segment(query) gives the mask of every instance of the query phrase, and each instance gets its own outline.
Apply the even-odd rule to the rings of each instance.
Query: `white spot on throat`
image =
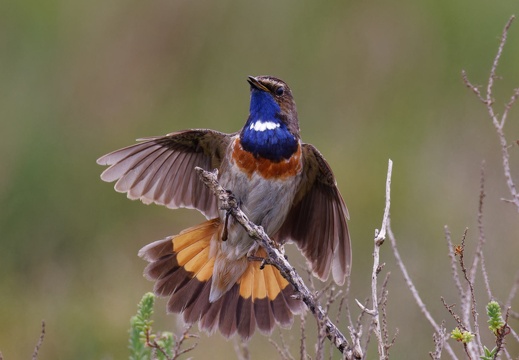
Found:
[[[266,130],[273,130],[280,127],[280,125],[278,122],[268,121],[257,120],[257,121],[251,124],[250,126],[250,130],[258,131],[262,132]]]

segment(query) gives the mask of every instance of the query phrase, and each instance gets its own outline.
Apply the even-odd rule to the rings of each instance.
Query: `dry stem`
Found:
[[[473,357],[477,357],[478,352],[477,348],[481,349],[482,347],[479,330],[478,319],[478,315],[476,307],[476,303],[474,287],[473,283],[470,278],[466,268],[464,259],[465,253],[465,242],[468,230],[466,227],[461,240],[461,245],[457,247],[456,253],[459,257],[459,264],[463,275],[468,287],[467,291],[469,295],[465,297],[462,306],[463,322],[465,326],[465,329],[472,332],[470,325],[470,314],[472,316],[474,327],[475,342],[471,342],[467,344],[464,344],[466,351],[471,353]]]
[[[479,238],[471,270],[470,277],[472,283],[475,283],[478,262],[480,259],[481,263],[481,269],[489,301],[493,299],[488,276],[488,273],[486,269],[485,259],[483,251],[483,247],[486,242],[486,238],[484,230],[483,221],[483,208],[485,195],[485,163],[483,160],[481,167],[480,188],[480,192],[478,210],[478,215],[477,220],[478,226]]]
[[[373,257],[374,257],[373,267],[371,281],[372,279],[371,291],[372,289],[372,301],[373,309],[368,309],[361,304],[357,299],[356,301],[360,308],[365,312],[373,316],[374,331],[377,339],[379,358],[384,359],[388,358],[382,331],[381,327],[378,294],[377,278],[380,271],[380,248],[384,241],[386,236],[386,229],[389,221],[390,201],[390,192],[392,168],[392,161],[389,159],[386,184],[386,201],[382,224],[380,231],[376,230],[375,232]]]
[[[410,277],[406,267],[402,260],[396,245],[396,239],[392,231],[391,226],[389,221],[387,227],[388,235],[391,245],[396,261],[404,277],[406,283],[419,308],[429,322],[437,333],[441,333],[441,326],[436,323],[436,322],[428,310],[425,304],[421,298],[415,286]],[[452,348],[449,343],[445,342],[444,347],[451,357],[451,358],[456,360],[458,359]]]
[[[34,349],[32,357],[32,360],[36,360],[38,357],[39,351],[44,339],[45,335],[45,322],[46,321],[42,320],[41,325],[41,330],[39,339]]]
[[[478,86],[473,85],[468,79],[466,72],[462,70],[462,79],[466,86],[473,91],[481,102],[485,104],[488,113],[491,119],[498,136],[500,142],[502,154],[502,160],[504,173],[511,197],[506,201],[514,204],[519,213],[519,195],[514,181],[511,174],[509,160],[510,156],[508,150],[509,147],[504,132],[504,127],[510,110],[519,97],[519,88],[514,89],[513,93],[508,103],[505,105],[503,113],[500,118],[494,109],[493,89],[494,85],[494,81],[497,77],[496,72],[503,49],[507,39],[509,29],[516,16],[511,16],[504,27],[497,53],[493,61],[486,89],[486,95],[482,94]]]

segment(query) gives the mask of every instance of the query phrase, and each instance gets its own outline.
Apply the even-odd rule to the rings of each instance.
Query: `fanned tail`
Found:
[[[246,270],[235,286],[238,290],[238,298],[235,317],[236,315],[237,330],[241,337],[248,338],[253,334],[256,324],[261,333],[269,334],[277,323],[283,327],[288,327],[292,325],[293,321],[293,314],[297,314],[302,312],[304,308],[303,303],[293,297],[294,291],[291,285],[281,275],[278,269],[269,265],[260,270],[261,261],[251,261]],[[265,257],[267,253],[261,248],[256,252],[255,256],[260,257]]]
[[[211,254],[211,241],[219,241],[222,225],[220,219],[216,218],[185,230],[179,234],[150,244],[140,250],[139,255],[149,262],[144,272],[148,279],[155,281],[154,292],[160,296],[169,297],[167,308],[169,312],[183,314],[184,321],[188,323],[198,322],[201,329],[212,332],[218,328],[224,336],[229,337],[237,333],[244,339],[251,338],[257,326],[262,333],[270,333],[276,324],[286,327],[293,323],[293,314],[301,312],[303,308],[302,302],[293,298],[293,288],[280,274],[276,268],[269,266],[260,271],[260,261],[249,262],[243,274],[235,284],[216,301],[210,303],[209,296],[211,291],[215,254]],[[255,256],[266,256],[261,248]]]

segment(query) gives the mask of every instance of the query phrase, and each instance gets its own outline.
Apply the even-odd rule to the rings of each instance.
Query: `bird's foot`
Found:
[[[231,208],[227,208],[226,211],[224,224],[224,228],[222,234],[222,241],[226,241],[228,238],[228,224],[229,218],[232,214],[232,212]],[[237,200],[230,190],[226,190],[227,193],[229,198],[229,202],[232,202],[237,203]]]

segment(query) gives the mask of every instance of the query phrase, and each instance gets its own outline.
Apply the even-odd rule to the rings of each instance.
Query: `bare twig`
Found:
[[[373,334],[373,329],[374,325],[372,321],[371,320],[368,326],[368,330],[366,334],[366,338],[363,345],[362,346],[362,353],[366,355],[367,354],[367,350],[370,343],[372,332]],[[367,314],[366,309],[367,311],[367,305],[369,302],[369,298],[366,298],[363,305],[361,308],[362,312],[358,315],[356,325],[356,329],[360,331],[362,325],[363,319],[365,314]],[[356,298],[355,299],[355,300],[358,306],[359,302]]]
[[[352,349],[353,355],[354,359],[362,359],[364,355],[366,353],[363,349],[361,345],[360,340],[362,337],[362,327],[359,323],[358,326],[355,330],[352,325],[348,327],[350,334],[351,341],[353,350]],[[343,358],[341,359],[346,360],[346,353],[343,353]]]
[[[250,360],[250,354],[248,346],[248,342],[244,341],[243,341],[238,337],[234,337],[234,349],[237,356],[238,360]]]
[[[434,333],[433,336],[433,340],[435,344],[435,351],[429,353],[430,357],[434,360],[440,360],[441,358],[441,354],[444,346],[446,334],[446,330],[444,325],[444,321],[440,326],[440,331]]]
[[[348,302],[350,292],[351,282],[351,278],[347,276],[344,293],[339,305],[339,308],[337,314],[336,322],[338,325],[340,318],[341,314],[343,305],[344,303],[344,308],[347,318],[349,326],[353,327],[353,321],[351,315],[351,313]]]
[[[494,109],[493,89],[494,81],[497,77],[496,72],[507,38],[510,27],[516,16],[511,16],[507,22],[503,30],[497,53],[493,61],[486,89],[486,95],[482,95],[480,89],[469,81],[466,72],[462,70],[462,78],[465,85],[475,93],[479,100],[485,104],[488,113],[491,119],[499,139],[501,147],[503,168],[506,181],[511,197],[507,202],[513,203],[519,213],[519,194],[511,174],[509,159],[508,144],[504,132],[504,128],[509,112],[519,97],[519,88],[516,88],[507,104],[505,105],[503,113],[500,119]]]
[[[32,357],[32,360],[36,360],[38,357],[39,351],[43,342],[45,335],[45,322],[46,321],[42,320],[41,325],[41,330],[39,339],[34,349]]]
[[[512,335],[517,342],[519,342],[519,334],[516,332],[511,328],[509,328]]]
[[[510,290],[505,306],[506,308],[510,308],[512,302],[516,295],[519,288],[519,269],[516,274],[514,282]]]
[[[325,349],[326,329],[323,321],[318,319],[317,321],[318,329],[318,336],[316,346],[316,353],[315,360],[323,360],[324,358]],[[336,292],[334,287],[331,282],[329,286],[322,290],[321,294],[323,294],[326,301],[324,308],[325,314],[328,316],[331,306],[335,301],[342,293],[340,290]]]
[[[305,326],[306,324],[306,313],[302,313],[300,316],[301,331],[300,342],[300,359],[303,360],[307,359],[306,338]]]
[[[317,321],[318,335],[315,346],[315,360],[324,360],[325,346],[326,333],[326,329],[322,320],[320,319],[316,319]],[[325,313],[328,314],[328,308]]]
[[[378,291],[377,280],[380,269],[380,248],[384,241],[386,236],[386,230],[389,219],[390,203],[390,192],[392,168],[392,161],[388,160],[388,167],[386,183],[386,201],[382,224],[380,231],[376,230],[375,233],[373,258],[374,256],[372,275],[371,279],[372,301],[373,310],[366,309],[357,299],[357,303],[364,311],[373,316],[374,331],[377,339],[379,358],[382,359],[387,359],[386,347],[384,346],[385,342],[383,336],[381,326],[379,310]]]
[[[385,208],[384,212],[383,219],[380,231],[376,230],[375,241],[378,242],[383,242],[386,237],[387,225],[389,220],[390,204],[391,200],[390,199],[391,187],[392,167],[393,163],[390,158],[388,162],[388,167],[386,183],[386,190],[385,195],[386,199]]]
[[[471,313],[473,319],[474,327],[475,342],[465,343],[463,344],[474,357],[478,357],[478,348],[481,349],[482,347],[479,330],[478,315],[476,305],[475,293],[473,283],[470,279],[466,268],[464,259],[465,253],[465,242],[468,230],[466,227],[461,240],[461,245],[457,249],[456,253],[459,257],[459,262],[462,273],[469,289],[470,296],[466,298],[467,303],[463,304],[463,319],[467,330],[471,331],[469,318]]]
[[[452,242],[450,230],[446,224],[444,227],[445,238],[447,242],[451,267],[452,276],[459,295],[462,303],[463,304],[467,303],[465,302],[466,293],[462,286],[459,276],[457,265],[457,261],[456,256],[454,250],[454,246]]]
[[[388,293],[387,286],[390,274],[388,273],[384,281],[382,286],[379,304],[382,316],[381,325],[382,336],[384,340],[384,346],[386,358],[389,359],[389,351],[391,347],[395,344],[399,331],[397,327],[394,335],[390,341],[389,334],[389,329],[387,321],[387,309]]]
[[[346,359],[354,359],[353,351],[345,336],[328,317],[314,295],[309,290],[300,276],[290,264],[284,256],[281,251],[277,249],[273,240],[269,238],[262,228],[249,221],[247,217],[239,207],[235,199],[231,197],[228,191],[219,185],[217,178],[217,171],[213,172],[209,172],[197,167],[196,170],[202,180],[213,192],[218,197],[221,210],[227,210],[244,228],[250,237],[256,241],[261,247],[265,249],[267,256],[265,263],[275,266],[280,272],[283,277],[294,287],[295,291],[313,314],[320,320],[324,321],[327,337],[339,351],[346,354]]]
[[[157,356],[157,351],[161,353],[166,359],[171,360],[174,358],[170,357],[169,357],[166,351],[156,340],[152,340],[150,329],[147,329],[146,333],[145,334],[146,338],[146,342],[145,345],[151,349],[152,353],[152,359],[155,359]]]
[[[185,340],[191,339],[193,338],[197,339],[200,337],[196,334],[193,334],[189,332],[194,324],[188,324],[184,329],[184,330],[180,336],[180,337],[175,336],[175,345],[172,359],[176,359],[181,355],[188,352],[193,350],[198,344],[199,343],[194,343],[194,344],[187,348],[182,349],[182,346]]]
[[[504,122],[507,118],[509,112],[519,97],[519,88],[517,88],[512,91],[514,91],[509,101],[505,106],[505,108],[502,117],[502,121],[500,124],[502,128],[504,126]]]
[[[505,336],[509,334],[510,334],[510,328],[508,324],[509,316],[509,312],[510,308],[508,308],[506,312],[505,318],[505,322],[503,326],[500,330],[497,330],[496,339],[496,351],[494,356],[494,360],[498,358],[499,352],[503,350]]]
[[[470,276],[471,282],[474,283],[476,279],[476,274],[478,267],[478,262],[481,261],[481,269],[489,301],[493,299],[485,263],[483,248],[486,242],[486,238],[484,230],[483,221],[483,209],[484,199],[486,195],[485,192],[485,162],[483,161],[481,165],[480,190],[477,221],[478,225],[479,238],[473,262],[471,269]]]
[[[350,326],[352,323],[351,318],[351,314],[349,314],[349,310],[348,303],[346,300],[348,299],[349,284],[347,284],[346,290],[345,290],[340,299],[338,308],[335,322],[338,324],[340,323],[340,318],[342,314],[343,307],[344,307],[347,314],[348,314],[349,322]]]
[[[498,49],[498,51],[495,57],[492,65],[488,82],[487,87],[487,99],[486,103],[489,108],[490,113],[493,119],[497,119],[493,112],[492,106],[493,100],[492,94],[493,90],[493,84],[496,77],[496,71],[506,42],[508,31],[512,23],[516,16],[511,16],[504,28],[502,34],[500,43]],[[502,127],[506,118],[501,120],[500,126]]]
[[[443,297],[440,297],[442,303],[449,313],[454,319],[458,325],[459,328],[465,331],[467,331],[469,330],[467,326],[466,327],[464,323],[462,320],[453,310],[456,304],[448,305]]]
[[[281,342],[281,345],[277,343],[271,338],[269,338],[269,342],[275,347],[278,352],[278,353],[283,360],[295,360],[291,354],[289,350],[289,346],[286,343],[282,332],[280,330],[279,333],[279,338]]]
[[[415,286],[410,277],[406,267],[403,262],[400,255],[396,245],[396,239],[392,231],[391,226],[389,221],[387,227],[388,232],[388,236],[391,244],[396,261],[404,277],[406,283],[420,310],[421,311],[437,333],[441,332],[441,327],[436,322],[428,310],[425,304],[422,300]],[[449,343],[446,342],[444,346],[445,350],[448,352],[452,359],[458,359],[452,348]]]

